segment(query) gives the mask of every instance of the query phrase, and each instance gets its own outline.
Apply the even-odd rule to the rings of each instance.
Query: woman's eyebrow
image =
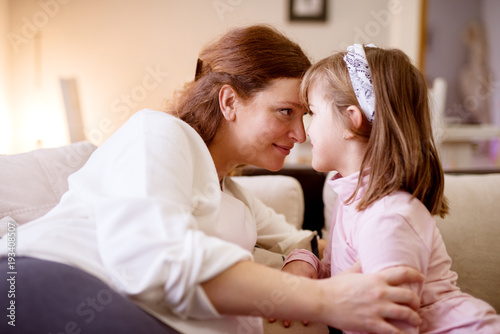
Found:
[[[288,101],[277,101],[278,104],[284,104],[292,106],[296,108],[304,108],[304,106],[302,104],[294,102]]]

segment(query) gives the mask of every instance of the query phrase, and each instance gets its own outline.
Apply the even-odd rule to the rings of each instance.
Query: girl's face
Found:
[[[343,138],[345,128],[338,118],[334,116],[331,101],[325,101],[324,87],[320,84],[316,83],[311,86],[308,90],[309,107],[311,115],[311,122],[306,132],[310,138],[312,146],[312,167],[316,170],[322,172],[326,172],[334,170],[341,171],[343,168],[345,158],[345,146],[346,142]]]
[[[300,79],[290,78],[282,78],[273,80],[267,89],[258,93],[248,100],[237,104],[237,111],[234,128],[237,140],[235,151],[236,159],[239,163],[248,164],[274,171],[281,169],[287,156],[295,143],[301,143],[305,141],[305,133],[303,123],[303,116],[306,111],[300,103],[299,94]]]

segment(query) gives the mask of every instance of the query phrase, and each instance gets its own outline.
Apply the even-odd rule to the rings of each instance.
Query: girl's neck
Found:
[[[357,141],[349,145],[343,153],[345,159],[343,159],[342,164],[336,170],[344,177],[351,175],[360,171],[361,166],[366,150],[366,143]],[[356,139],[352,139],[353,141]]]

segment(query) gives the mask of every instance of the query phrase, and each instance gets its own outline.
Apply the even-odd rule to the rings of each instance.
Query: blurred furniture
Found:
[[[72,78],[61,78],[60,81],[61,88],[66,114],[66,116],[71,143],[74,143],[86,140],[82,119],[82,115],[79,96],[78,91],[78,87],[76,79]]]
[[[491,141],[496,139],[500,139],[500,128],[492,125],[482,124],[475,125],[461,124],[450,124],[445,127],[442,135],[440,147],[440,152],[443,162],[444,168],[452,170],[460,170],[474,168],[475,166],[482,167],[480,164],[475,162],[476,158],[475,153],[478,143]],[[482,164],[484,168],[494,164],[494,162]]]
[[[496,139],[500,139],[500,127],[487,124],[454,124],[447,119],[445,114],[447,85],[446,81],[442,78],[436,78],[433,82],[432,86],[429,90],[430,108],[434,133],[434,137],[436,141],[444,168],[448,170],[460,170],[478,167],[474,155],[478,142],[488,142]],[[494,165],[494,163],[489,164]]]

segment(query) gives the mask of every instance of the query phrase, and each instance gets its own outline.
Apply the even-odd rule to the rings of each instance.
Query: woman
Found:
[[[40,219],[20,228],[18,238],[18,267],[26,271],[36,267],[32,275],[55,275],[67,270],[78,283],[76,288],[67,280],[45,287],[62,303],[43,307],[44,311],[58,315],[59,327],[79,328],[94,333],[113,331],[120,325],[120,333],[139,332],[132,326],[147,328],[148,333],[176,332],[195,333],[262,333],[262,317],[307,320],[344,328],[380,332],[398,331],[383,319],[396,319],[418,323],[418,316],[412,309],[419,300],[408,290],[390,285],[420,280],[421,276],[408,268],[395,268],[366,278],[354,273],[319,281],[294,276],[251,262],[251,251],[255,244],[277,252],[288,252],[300,241],[311,236],[310,232],[296,230],[227,176],[239,164],[249,164],[278,171],[294,144],[306,140],[301,116],[306,112],[299,100],[300,79],[311,64],[299,46],[269,27],[253,26],[231,31],[201,51],[195,81],[189,84],[167,113],[150,110],[139,111],[100,147],[96,150],[84,167],[69,178],[69,190],[53,210]],[[61,330],[52,323],[38,318],[34,323],[38,331]],[[134,311],[127,300],[132,301],[153,316]]]

